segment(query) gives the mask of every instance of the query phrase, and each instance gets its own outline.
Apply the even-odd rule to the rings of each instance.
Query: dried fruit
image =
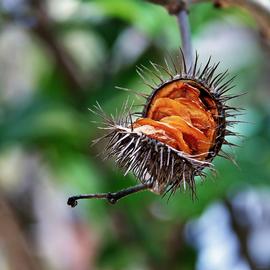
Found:
[[[228,118],[237,116],[238,109],[226,105],[226,101],[237,96],[229,96],[225,94],[232,88],[231,83],[233,79],[228,79],[227,72],[215,74],[218,66],[210,63],[211,57],[203,67],[198,68],[198,55],[191,68],[187,69],[182,51],[181,50],[182,59],[181,64],[177,64],[172,61],[173,69],[168,65],[167,60],[165,67],[150,62],[153,68],[150,75],[157,77],[161,82],[157,84],[151,84],[146,80],[144,73],[148,68],[138,68],[138,72],[144,81],[152,90],[149,96],[143,95],[146,99],[142,113],[133,114],[127,103],[123,106],[121,115],[116,118],[106,116],[98,104],[96,108],[98,113],[103,117],[108,133],[100,139],[108,139],[105,154],[106,158],[111,157],[115,160],[117,165],[127,173],[132,172],[141,183],[148,185],[153,192],[160,194],[174,192],[183,185],[189,187],[195,195],[195,176],[204,177],[206,172],[202,171],[207,167],[214,171],[212,163],[213,158],[218,155],[230,158],[220,150],[223,144],[231,144],[225,140],[225,136],[237,135],[227,129],[228,124],[233,124],[238,121],[229,121]],[[166,80],[163,75],[162,71],[169,75]],[[136,116],[135,121],[131,120]]]

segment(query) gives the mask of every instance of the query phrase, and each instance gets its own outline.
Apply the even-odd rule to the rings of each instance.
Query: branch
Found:
[[[53,31],[50,21],[50,19],[45,8],[43,7],[42,2],[38,1],[33,1],[32,6],[34,14],[36,21],[36,23],[32,29],[32,32],[48,47],[54,58],[57,66],[58,66],[71,88],[71,90],[77,94],[84,88],[84,83],[78,68],[76,64],[71,56],[64,47],[59,41]]]
[[[262,35],[265,40],[267,45],[270,46],[270,1],[262,0],[190,0],[190,4],[196,4],[206,2],[212,2],[215,6],[222,7],[227,8],[225,7],[236,6],[242,8],[248,11],[254,18],[259,26]],[[184,1],[178,0],[148,0],[146,1],[161,5],[167,9],[170,14],[177,15],[181,9]]]
[[[56,33],[54,31],[53,25],[51,20],[44,5],[44,1],[40,0],[26,0],[24,8],[17,11],[20,13],[15,12],[12,10],[0,10],[0,14],[6,21],[11,22],[17,22],[19,17],[20,18],[19,22],[24,26],[44,44],[51,54],[57,68],[61,73],[67,83],[69,87],[67,88],[75,99],[76,100],[80,101],[83,96],[83,90],[85,87],[85,79],[80,72],[81,71],[71,55],[59,40]],[[33,21],[33,24],[29,24],[29,21]]]
[[[192,46],[191,39],[191,34],[189,21],[188,14],[188,0],[148,0],[149,2],[161,5],[165,8],[166,8],[169,13],[176,16],[178,21],[180,32],[182,44],[182,48],[185,56],[187,67],[187,68],[191,67],[193,60]]]
[[[78,204],[78,200],[83,199],[106,199],[109,203],[114,204],[120,199],[131,194],[139,192],[144,190],[149,189],[152,187],[152,184],[141,184],[125,189],[124,189],[114,193],[110,193],[88,194],[79,195],[70,197],[66,203],[72,207],[74,207]]]
[[[192,0],[190,1],[194,4],[204,2],[208,2],[210,1],[219,6],[222,7],[237,6],[246,10],[251,13],[252,16],[254,17],[258,24],[261,30],[261,32],[267,43],[270,47],[270,1],[258,0]]]
[[[177,15],[177,17],[179,25],[180,32],[182,44],[182,47],[184,54],[187,67],[187,70],[192,66],[193,60],[192,44],[191,39],[191,34],[189,21],[187,9],[186,8],[182,8]]]

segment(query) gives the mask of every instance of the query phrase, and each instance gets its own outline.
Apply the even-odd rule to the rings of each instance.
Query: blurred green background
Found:
[[[198,51],[202,64],[211,55],[214,62],[221,61],[220,72],[228,68],[232,75],[238,75],[232,93],[248,92],[245,96],[234,100],[232,104],[244,108],[246,113],[238,118],[249,123],[238,125],[233,129],[246,137],[232,138],[232,142],[239,144],[240,148],[227,150],[234,154],[239,167],[221,158],[214,160],[218,174],[215,178],[210,175],[204,183],[197,182],[197,200],[192,201],[189,193],[178,192],[169,200],[148,192],[142,192],[120,200],[115,206],[101,200],[83,201],[74,209],[67,207],[66,201],[69,196],[79,193],[116,191],[137,183],[131,174],[123,178],[121,172],[115,168],[113,161],[104,162],[98,154],[102,152],[102,144],[90,148],[91,141],[104,133],[92,121],[99,121],[88,110],[98,101],[107,113],[112,113],[128,98],[129,93],[118,90],[114,86],[126,87],[149,93],[149,91],[136,74],[136,65],[143,64],[149,66],[149,60],[162,64],[165,56],[178,50],[181,43],[176,19],[159,6],[137,0],[50,0],[44,1],[0,0],[0,182],[1,186],[0,209],[0,270],[29,270],[33,269],[70,270],[84,270],[88,269],[117,270],[171,269],[226,270],[270,269],[270,124],[269,59],[270,49],[261,38],[254,19],[246,12],[238,8],[215,9],[210,2],[191,6],[190,17],[194,49]],[[130,96],[138,104],[142,101]]]

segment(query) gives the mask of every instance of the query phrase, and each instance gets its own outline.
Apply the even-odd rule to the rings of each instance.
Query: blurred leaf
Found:
[[[60,141],[70,143],[74,145],[81,145],[81,143],[86,141],[89,135],[88,128],[88,124],[80,114],[72,109],[63,105],[59,105],[43,100],[34,99],[21,104],[17,104],[15,108],[10,107],[3,111],[0,124],[0,132],[1,144],[13,143],[18,142],[31,144],[36,143],[42,144],[48,142],[54,142],[56,143]]]

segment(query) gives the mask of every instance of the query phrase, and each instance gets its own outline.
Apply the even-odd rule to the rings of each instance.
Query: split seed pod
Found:
[[[148,95],[136,93],[146,99],[141,113],[132,113],[132,107],[125,103],[119,116],[115,117],[106,115],[98,104],[95,112],[102,116],[107,134],[97,140],[107,139],[107,144],[105,148],[105,157],[113,158],[118,166],[123,170],[125,175],[131,171],[140,182],[151,186],[151,191],[160,194],[173,193],[180,187],[189,187],[193,195],[195,194],[195,176],[205,177],[204,169],[209,168],[214,171],[212,161],[217,154],[229,159],[231,157],[220,149],[225,144],[233,145],[224,138],[236,134],[226,128],[236,122],[227,119],[237,116],[239,109],[225,105],[228,100],[237,97],[226,94],[232,88],[231,83],[234,78],[228,79],[228,72],[215,74],[219,64],[211,65],[211,56],[206,64],[198,66],[198,54],[191,67],[187,69],[184,56],[181,50],[181,57],[178,64],[171,59],[172,68],[165,59],[165,67],[150,62],[154,71],[143,66],[138,68],[137,72],[143,80],[145,84],[151,88],[152,92]],[[150,76],[157,78],[159,82],[150,83],[145,76],[145,72],[150,72]],[[168,78],[163,78],[165,73]]]

